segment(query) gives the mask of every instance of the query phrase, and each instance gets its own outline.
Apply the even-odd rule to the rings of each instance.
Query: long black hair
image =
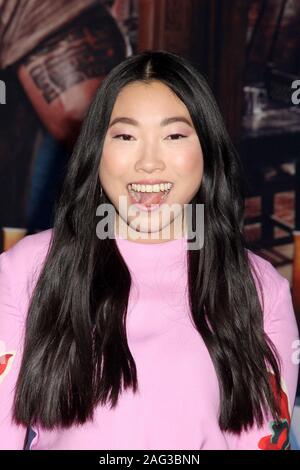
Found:
[[[189,302],[194,325],[205,342],[216,370],[220,391],[220,403],[219,424],[221,429],[238,433],[257,422],[261,426],[264,410],[270,410],[276,420],[280,414],[268,378],[268,369],[272,368],[279,390],[280,382],[280,362],[275,349],[263,330],[263,311],[254,280],[256,275],[263,300],[263,292],[259,277],[251,263],[243,233],[244,198],[242,168],[234,147],[227,133],[217,105],[205,80],[190,61],[170,52],[148,50],[127,58],[113,69],[102,82],[88,110],[67,169],[60,196],[56,203],[54,224],[47,256],[31,298],[28,313],[23,357],[16,388],[14,407],[14,421],[26,425],[39,424],[48,430],[58,426],[68,427],[92,418],[95,405],[108,403],[114,407],[123,388],[131,387],[136,392],[138,385],[136,365],[128,345],[126,333],[126,317],[131,281],[130,273],[113,238],[99,239],[95,231],[96,210],[100,203],[110,203],[104,191],[100,193],[99,168],[104,140],[115,101],[122,88],[132,82],[150,83],[156,79],[167,85],[185,104],[190,114],[203,150],[204,170],[201,186],[190,204],[205,204],[204,245],[200,250],[187,250],[188,264]]]

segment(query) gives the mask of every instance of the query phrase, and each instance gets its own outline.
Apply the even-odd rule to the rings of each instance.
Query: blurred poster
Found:
[[[137,2],[122,0],[0,0],[0,80],[6,91],[5,106],[0,106],[1,131],[0,142],[0,214],[1,250],[5,250],[25,235],[49,228],[53,225],[54,203],[58,195],[72,149],[78,135],[86,111],[100,83],[112,68],[136,49]]]

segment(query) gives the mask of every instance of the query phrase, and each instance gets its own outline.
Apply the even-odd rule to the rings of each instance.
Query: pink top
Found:
[[[100,449],[185,450],[216,449],[257,449],[282,448],[286,447],[287,431],[295,398],[298,370],[296,351],[298,334],[288,281],[278,273],[269,262],[249,251],[249,256],[258,268],[263,284],[265,299],[264,319],[265,330],[277,347],[282,360],[282,428],[273,432],[271,416],[266,416],[263,428],[254,427],[238,436],[221,432],[218,423],[218,412],[220,401],[217,377],[207,349],[201,337],[191,323],[187,298],[186,238],[155,244],[142,244],[117,237],[116,241],[134,279],[130,295],[127,322],[128,343],[137,367],[139,390],[136,394],[127,389],[120,398],[117,408],[109,411],[109,406],[97,406],[93,421],[80,426],[52,431],[35,428],[36,435],[31,444],[31,449]],[[23,345],[24,323],[27,312],[29,297],[35,282],[34,269],[39,272],[50,241],[51,229],[36,234],[26,236],[0,257],[0,449],[22,449],[26,430],[11,423],[11,412],[14,388],[20,365]]]

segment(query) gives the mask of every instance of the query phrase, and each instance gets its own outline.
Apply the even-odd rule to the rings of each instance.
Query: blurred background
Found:
[[[268,260],[289,280],[296,315],[300,324],[300,96],[295,85],[300,89],[300,24],[300,0],[0,0],[0,253],[26,235],[50,228],[53,222],[53,208],[73,146],[86,111],[97,88],[109,71],[126,57],[146,49],[163,49],[180,54],[191,60],[196,68],[206,77],[217,99],[233,142],[238,150],[245,170],[246,182],[245,235],[253,250]],[[291,436],[293,448],[300,448],[300,390],[298,386]]]

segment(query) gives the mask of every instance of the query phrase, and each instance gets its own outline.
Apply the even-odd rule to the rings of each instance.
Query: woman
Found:
[[[288,433],[296,389],[298,366],[292,355],[298,335],[288,282],[269,263],[246,248],[243,236],[243,203],[239,162],[225,129],[218,109],[206,82],[188,61],[172,53],[146,51],[128,58],[113,69],[102,83],[88,112],[70,162],[56,209],[53,229],[27,236],[1,255],[1,329],[3,373],[0,391],[0,440],[2,448],[22,449],[27,427],[31,426],[36,434],[30,449],[289,449]],[[95,225],[103,203],[115,209],[113,221],[105,237],[104,217]],[[198,234],[204,229],[204,242],[189,249],[187,226]],[[191,219],[183,218],[179,207],[191,208]],[[196,209],[204,204],[204,220]],[[174,212],[166,210],[174,205]]]

